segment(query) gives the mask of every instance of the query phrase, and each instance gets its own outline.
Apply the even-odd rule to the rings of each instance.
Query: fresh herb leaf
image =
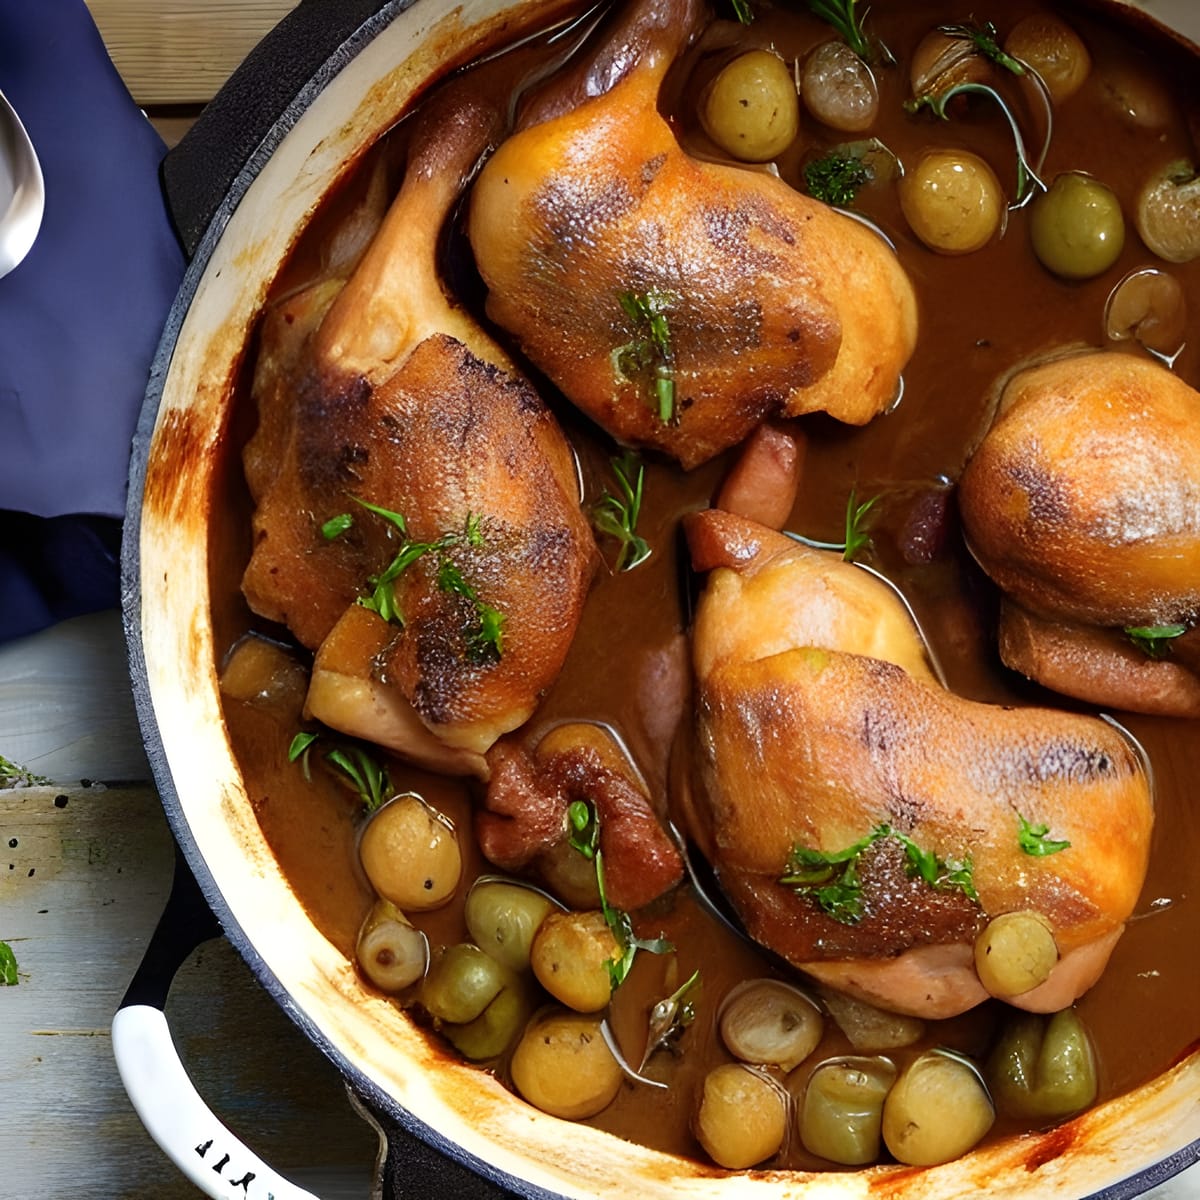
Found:
[[[448,557],[444,556],[439,559],[437,571],[438,588],[444,592],[459,595],[468,601],[474,610],[476,624],[464,633],[469,658],[476,663],[499,660],[502,654],[502,635],[505,615],[494,607],[481,600],[474,587],[465,580],[456,564]]]
[[[885,45],[867,36],[862,27],[862,19],[856,14],[857,0],[808,0],[808,9],[840,33],[853,52],[865,62],[870,63],[876,61],[891,62],[895,59]]]
[[[991,22],[986,22],[980,25],[970,24],[951,24],[939,26],[937,31],[949,37],[960,38],[970,41],[979,53],[1002,68],[1017,76],[1024,76],[1027,72],[1026,67],[1017,59],[1005,52],[999,44],[997,30]]]
[[[1150,658],[1157,660],[1167,657],[1171,652],[1173,640],[1187,632],[1187,625],[1174,623],[1161,625],[1125,627],[1124,632],[1133,644]]]
[[[394,525],[401,534],[407,537],[407,526],[405,518],[401,513],[390,510],[355,496],[350,497],[362,507]]]
[[[977,94],[989,97],[1000,107],[1006,118],[1014,139],[1017,162],[1016,195],[1009,207],[1010,212],[1024,207],[1039,190],[1046,191],[1046,186],[1037,173],[1048,147],[1050,132],[1049,125],[1037,168],[1031,165],[1019,126],[1009,105],[994,88],[981,83],[963,82],[937,94],[925,94],[906,101],[903,108],[910,113],[916,113],[926,106],[942,120],[949,120],[948,104],[954,97],[964,94]]]
[[[11,946],[6,942],[0,940],[0,985],[7,986],[17,986],[19,982],[17,961]]]
[[[648,543],[636,533],[643,496],[644,478],[644,466],[631,451],[613,459],[611,465],[618,489],[618,495],[606,491],[593,509],[592,522],[597,531],[616,539],[620,545],[614,568],[618,572],[632,569],[647,559],[651,552]]]
[[[346,777],[358,792],[361,801],[368,812],[375,812],[391,794],[391,785],[386,768],[380,765],[366,749],[350,743],[336,743],[323,757],[340,774]],[[306,779],[311,779],[310,752],[322,735],[311,731],[300,731],[293,737],[288,750],[288,761],[293,763],[300,760]]]
[[[1018,839],[1021,850],[1029,856],[1042,857],[1060,852],[1070,847],[1071,843],[1067,840],[1053,840],[1048,838],[1049,826],[1044,823],[1031,823],[1023,815],[1018,814],[1019,827]]]
[[[647,1045],[638,1072],[644,1069],[650,1057],[660,1048],[673,1049],[685,1030],[694,1022],[696,1015],[694,991],[699,989],[700,973],[698,968],[684,983],[669,996],[657,1002],[650,1011]]]
[[[0,788],[19,788],[46,785],[51,782],[50,778],[35,773],[26,768],[15,763],[3,756],[0,756]]]
[[[569,845],[588,860],[593,860],[597,849],[599,829],[594,808],[588,801],[576,800],[569,805],[567,814],[570,832],[568,838]]]
[[[335,540],[353,526],[353,515],[347,512],[337,515],[323,523],[320,528],[321,535],[325,540],[330,541]]]
[[[645,293],[622,292],[618,294],[618,301],[627,318],[634,325],[635,339],[615,349],[611,357],[615,372],[627,381],[642,381],[660,421],[665,425],[675,420],[674,356],[667,313],[675,298],[668,293],[651,290]]]
[[[851,563],[860,551],[870,544],[870,536],[865,530],[866,519],[879,498],[878,494],[861,503],[857,503],[856,492],[852,486],[848,500],[845,518],[845,541],[843,551],[843,560]]]
[[[731,0],[731,6],[737,20],[744,25],[750,25],[754,19],[754,15],[748,0]]]
[[[478,514],[468,514],[465,526],[465,534],[468,544],[475,549],[483,546],[484,540],[482,532],[482,517]]]
[[[806,164],[804,168],[805,183],[808,193],[815,198],[829,205],[846,208],[852,205],[860,188],[870,181],[871,175],[869,168],[861,159],[845,155],[835,151]]]
[[[802,895],[811,895],[826,914],[843,924],[856,924],[864,915],[862,887],[857,868],[858,859],[865,850],[879,840],[894,838],[905,849],[907,874],[918,877],[937,890],[960,890],[977,904],[979,899],[973,880],[973,867],[969,856],[965,861],[945,860],[922,848],[908,836],[883,822],[851,845],[839,851],[826,852],[799,845],[793,846],[780,882]]]
[[[621,952],[621,958],[607,962],[611,986],[614,990],[623,983],[639,950],[660,954],[673,952],[674,946],[665,938],[643,939],[635,934],[629,914],[611,905],[608,900],[604,880],[603,854],[599,847],[599,829],[598,816],[593,805],[585,801],[575,801],[568,807],[569,845],[594,863],[596,883],[602,912],[606,922]]]

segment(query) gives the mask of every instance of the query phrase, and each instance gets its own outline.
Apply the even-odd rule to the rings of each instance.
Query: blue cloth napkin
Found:
[[[181,279],[185,261],[163,199],[158,170],[166,146],[130,97],[108,54],[83,0],[0,0],[0,88],[20,114],[38,152],[46,182],[46,208],[41,230],[28,258],[0,283],[0,640],[24,634],[66,617],[113,606],[119,602],[118,546],[132,436],[158,338]]]

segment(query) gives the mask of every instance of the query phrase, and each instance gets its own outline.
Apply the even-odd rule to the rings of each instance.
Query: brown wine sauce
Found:
[[[1183,285],[1194,312],[1200,311],[1200,263],[1164,265],[1143,246],[1129,222],[1121,260],[1099,278],[1078,284],[1059,281],[1038,264],[1029,245],[1027,211],[1013,212],[1004,235],[970,256],[946,257],[925,249],[909,231],[891,186],[862,191],[856,208],[886,231],[919,293],[920,332],[899,405],[863,428],[843,427],[821,416],[798,421],[807,445],[800,492],[788,528],[814,538],[840,542],[848,493],[879,495],[870,561],[896,583],[909,601],[953,690],[981,701],[1079,707],[1018,678],[1000,666],[995,649],[995,592],[960,546],[950,486],[987,427],[996,380],[1029,357],[1071,345],[1102,346],[1104,302],[1116,281],[1139,266],[1167,268]],[[523,732],[533,745],[548,727],[573,719],[605,722],[619,735],[665,808],[675,721],[689,687],[686,637],[690,602],[703,582],[690,575],[679,531],[680,515],[710,504],[737,450],[689,473],[648,455],[640,532],[654,553],[632,572],[599,573],[562,675]],[[1199,815],[1193,809],[1194,780],[1200,777],[1200,731],[1197,722],[1116,714],[1147,750],[1154,771],[1156,819],[1149,873],[1139,904],[1101,980],[1076,1005],[1097,1049],[1101,1100],[1127,1091],[1168,1068],[1200,1039],[1195,997],[1200,993]],[[699,969],[698,1017],[673,1052],[660,1051],[645,1068],[666,1090],[628,1082],[592,1125],[668,1151],[704,1158],[688,1127],[697,1083],[712,1066],[730,1059],[715,1028],[719,999],[735,982],[780,970],[701,908],[686,884],[635,916],[638,933],[670,938],[675,954],[639,953],[629,978],[614,994],[609,1017],[618,1042],[635,1067],[642,1057],[649,1008]],[[1092,53],[1092,71],[1082,90],[1057,108],[1044,178],[1084,169],[1113,187],[1129,220],[1140,180],[1166,159],[1194,157],[1196,60],[1144,23],[1094,6],[1057,6]],[[286,751],[301,722],[302,689],[294,686],[264,705],[226,701],[225,720],[259,820],[289,882],[318,929],[352,959],[358,929],[374,898],[356,857],[362,814],[353,794],[320,770],[307,779]],[[912,49],[932,26],[992,15],[1007,27],[1044,4],[1013,0],[987,15],[971,0],[875,0],[868,26],[893,52],[899,65],[878,70],[882,114],[872,131],[906,162],[928,145],[965,146],[989,161],[1010,195],[1015,174],[1012,136],[997,109],[984,103],[957,111],[949,122],[903,112]],[[238,453],[256,420],[246,385],[235,404],[214,512],[211,571],[217,647],[225,653],[250,629],[289,640],[251,615],[237,589],[250,550],[249,511]],[[368,165],[382,154],[399,184],[407,124],[403,122],[356,166],[317,213],[276,283],[277,296],[302,285],[320,270],[322,245],[363,188]],[[465,834],[466,879],[489,871],[470,838],[473,785],[388,762],[394,790],[421,793]],[[743,45],[775,46],[789,62],[832,34],[810,15],[755,2],[756,20],[747,29],[725,26]],[[672,69],[661,101],[688,149],[715,157],[695,118],[698,87],[711,65],[694,49]],[[900,1065],[931,1044],[985,1055],[1003,1006],[992,1002],[952,1021],[930,1024],[923,1042],[891,1055]],[[579,453],[589,504],[611,483],[607,462],[614,448],[534,374]],[[1169,98],[1174,120],[1152,137],[1122,119],[1115,98],[1117,77]],[[778,163],[782,177],[800,187],[804,159],[857,135],[839,135],[804,116],[800,138]],[[481,67],[508,89],[556,51],[536,40]],[[467,940],[461,912],[467,883],[444,909],[412,917],[436,945]],[[481,293],[461,236],[450,236],[447,276],[465,303],[478,308]],[[853,1050],[831,1019],[822,1044],[786,1081],[798,1097],[813,1064]],[[1200,345],[1181,353],[1174,369],[1192,387],[1200,386]],[[771,1165],[822,1168],[793,1138]],[[1014,1128],[1000,1120],[991,1138]]]

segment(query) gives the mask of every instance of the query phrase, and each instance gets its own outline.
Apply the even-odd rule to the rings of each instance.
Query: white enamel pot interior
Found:
[[[1046,1134],[1032,1134],[987,1147],[948,1165],[923,1170],[890,1166],[818,1175],[762,1171],[731,1173],[633,1146],[583,1125],[565,1123],[531,1109],[485,1074],[438,1052],[396,1007],[364,988],[352,965],[315,929],[281,873],[252,812],[222,721],[208,589],[210,513],[234,387],[260,306],[300,227],[349,162],[389,127],[421,85],[450,61],[507,29],[514,18],[544,21],[556,6],[547,0],[467,0],[452,7],[439,0],[392,1],[299,96],[240,175],[202,240],[168,326],[135,445],[126,548],[127,626],[138,701],[152,762],[176,836],[213,909],[261,981],[359,1089],[430,1139],[527,1196],[824,1200],[916,1200],[1117,1197],[1137,1195],[1200,1157],[1200,1049],[1152,1082]]]

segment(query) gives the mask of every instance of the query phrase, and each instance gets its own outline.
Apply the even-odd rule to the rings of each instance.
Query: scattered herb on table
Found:
[[[0,940],[0,985],[7,986],[16,986],[19,982],[17,961],[11,946],[6,942]]]
[[[1042,857],[1057,853],[1069,848],[1071,844],[1069,840],[1054,840],[1049,838],[1050,827],[1044,823],[1031,823],[1023,815],[1018,814],[1019,827],[1018,839],[1021,850],[1029,856]]]
[[[619,548],[613,569],[618,572],[632,569],[646,560],[651,552],[649,545],[636,531],[643,497],[644,477],[644,466],[631,451],[611,460],[611,466],[617,483],[618,495],[605,491],[593,509],[592,523],[599,532],[618,540]]]
[[[36,774],[28,769],[15,763],[3,756],[0,756],[0,788],[16,788],[47,785],[51,782],[50,778]]]

